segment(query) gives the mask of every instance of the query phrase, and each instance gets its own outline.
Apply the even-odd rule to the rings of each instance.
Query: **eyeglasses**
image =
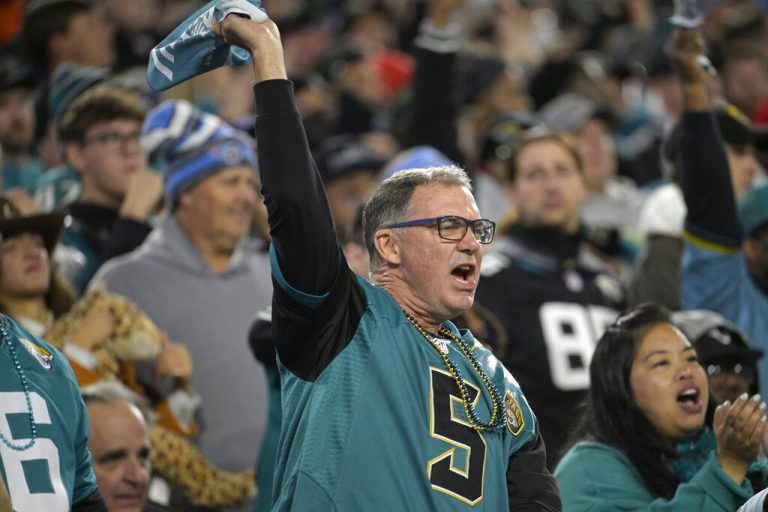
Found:
[[[123,147],[128,143],[139,143],[141,136],[141,131],[135,131],[127,133],[122,133],[114,131],[109,131],[97,134],[85,139],[85,144],[90,144],[95,143],[109,149],[114,149],[118,147]]]
[[[419,219],[383,226],[385,228],[400,228],[433,224],[437,225],[439,236],[443,239],[451,241],[459,241],[463,239],[469,227],[480,244],[487,244],[491,243],[494,237],[495,229],[496,225],[494,221],[487,219],[482,219],[470,220],[457,216],[441,216],[433,218]]]
[[[711,364],[706,367],[707,372],[710,377],[717,377],[728,373],[740,376],[749,382],[753,382],[755,377],[755,371],[750,365],[746,365],[739,363],[720,363],[718,364]]]

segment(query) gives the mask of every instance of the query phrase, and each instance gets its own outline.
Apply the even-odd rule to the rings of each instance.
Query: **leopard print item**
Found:
[[[253,469],[235,473],[224,471],[216,467],[191,444],[189,440],[162,427],[156,426],[152,430],[150,439],[151,445],[151,459],[153,470],[167,479],[176,483],[181,487],[186,498],[196,506],[207,507],[224,507],[233,506],[244,502],[257,494]]]
[[[141,311],[134,303],[121,296],[107,292],[102,286],[95,286],[65,314],[58,318],[42,337],[60,349],[80,324],[90,308],[103,307],[111,314],[114,320],[114,328],[111,336],[94,348],[92,352],[97,361],[96,373],[106,378],[119,372],[121,363],[152,360],[159,354],[162,346],[160,331],[148,316]]]

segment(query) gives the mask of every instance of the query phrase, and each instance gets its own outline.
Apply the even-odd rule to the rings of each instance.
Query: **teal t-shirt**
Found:
[[[558,483],[564,511],[575,512],[619,511],[659,511],[674,512],[687,511],[728,512],[736,510],[752,495],[752,487],[745,478],[740,487],[725,474],[716,456],[712,453],[699,460],[700,464],[687,480],[682,480],[672,500],[657,498],[648,490],[640,474],[623,452],[603,443],[583,441],[571,448],[559,463],[554,473]]]
[[[35,193],[38,181],[43,172],[43,168],[39,159],[30,157],[25,160],[23,165],[17,167],[9,162],[4,162],[2,169],[2,183],[4,191],[14,188],[21,188],[32,197]]]
[[[85,407],[73,372],[64,356],[49,344],[35,337],[6,316],[0,315],[0,319],[7,322],[8,339],[0,340],[0,433],[12,444],[22,448],[31,439],[31,427],[26,396],[9,348],[12,344],[28,386],[33,418],[37,431],[35,442],[31,447],[21,450],[13,449],[0,439],[0,468],[15,510],[19,512],[66,511],[98,490],[92,469],[90,453],[87,448],[88,426]]]

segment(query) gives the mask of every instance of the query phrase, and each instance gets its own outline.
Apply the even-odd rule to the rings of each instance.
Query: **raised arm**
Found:
[[[720,132],[711,110],[712,106],[709,89],[709,78],[699,58],[705,54],[704,42],[697,30],[676,29],[667,46],[667,54],[676,70],[682,87],[685,111],[681,123],[681,146],[680,150],[683,181],[683,192],[688,211],[686,219],[686,231],[695,237],[729,247],[739,246],[740,241],[740,230],[736,213],[736,208],[728,161]]]
[[[415,43],[417,47],[417,65],[414,78],[414,96],[412,104],[411,117],[406,136],[406,144],[410,146],[425,145],[433,146],[454,161],[461,162],[463,158],[458,147],[458,139],[456,125],[458,114],[457,90],[458,84],[457,64],[459,52],[463,44],[462,27],[453,20],[454,15],[464,4],[464,0],[436,0],[430,7],[427,17],[422,21]]]
[[[299,114],[294,103],[292,85],[287,79],[279,31],[271,20],[260,23],[230,14],[215,30],[226,42],[247,49],[252,55],[257,113],[256,133],[262,188],[268,210],[272,242],[279,269],[272,271],[281,285],[316,298],[330,290],[337,274],[340,262],[340,255],[328,204],[320,178],[310,154]]]

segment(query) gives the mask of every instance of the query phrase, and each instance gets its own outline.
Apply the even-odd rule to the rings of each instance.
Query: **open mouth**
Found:
[[[464,282],[468,282],[470,278],[474,275],[475,268],[474,265],[466,264],[456,266],[450,274]]]
[[[688,388],[680,392],[677,396],[677,401],[681,408],[689,412],[699,412],[703,406],[700,399],[700,392],[697,388],[691,387],[693,388]]]

